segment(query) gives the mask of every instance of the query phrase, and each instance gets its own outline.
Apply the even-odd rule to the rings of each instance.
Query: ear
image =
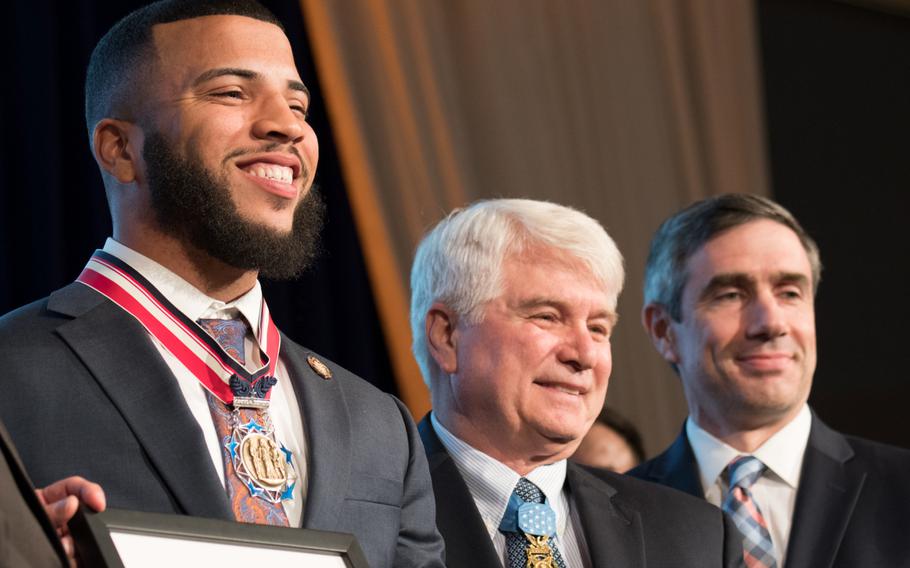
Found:
[[[437,302],[432,305],[427,314],[425,322],[425,331],[429,352],[444,373],[451,374],[457,372],[457,341],[456,328],[457,318],[455,314],[448,306]]]
[[[651,303],[644,307],[642,313],[642,323],[652,342],[655,347],[665,360],[674,365],[679,363],[676,339],[670,314],[662,304]]]
[[[138,128],[132,123],[117,119],[105,118],[98,122],[93,133],[93,148],[95,159],[103,171],[111,175],[121,184],[129,184],[136,180],[138,169],[136,159],[138,155],[136,144],[140,134]]]

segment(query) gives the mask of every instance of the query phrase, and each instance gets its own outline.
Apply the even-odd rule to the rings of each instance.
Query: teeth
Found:
[[[572,389],[568,389],[563,387],[556,387],[559,391],[567,394],[574,395],[576,396],[580,394],[580,391]]]
[[[272,164],[257,164],[245,170],[252,175],[278,181],[285,183],[291,183],[293,178],[293,169],[289,167]]]

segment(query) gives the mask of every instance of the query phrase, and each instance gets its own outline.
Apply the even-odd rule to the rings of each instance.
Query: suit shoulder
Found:
[[[662,454],[658,456],[640,463],[639,465],[625,473],[625,475],[631,477],[643,480],[647,480],[652,479],[652,471],[656,463],[662,458]]]
[[[56,328],[66,318],[48,309],[48,298],[44,298],[18,308],[0,317],[0,348],[20,348],[34,345],[40,336],[45,335],[50,331]]]
[[[883,470],[890,473],[901,473],[905,475],[910,474],[910,449],[903,448],[854,436],[844,435],[845,439],[855,453],[854,459],[868,467]]]
[[[16,341],[16,338],[26,338],[26,342],[33,340],[35,334],[40,334],[57,328],[60,324],[89,311],[105,301],[104,297],[90,288],[78,283],[71,283],[41,299],[16,309],[0,317],[0,336],[5,341]]]
[[[382,417],[394,416],[398,414],[402,405],[394,396],[381,390],[364,379],[324,356],[289,339],[285,336],[282,340],[282,351],[287,350],[290,356],[296,359],[298,366],[311,371],[322,380],[326,380],[323,374],[328,371],[329,379],[338,383],[344,393],[345,401],[353,415],[377,416]]]
[[[34,322],[50,315],[47,307],[48,303],[48,296],[33,302],[15,309],[0,317],[0,331],[5,331],[11,328],[15,328],[25,326],[31,326]]]
[[[615,489],[616,493],[624,502],[628,502],[643,511],[654,511],[669,512],[676,511],[692,515],[705,515],[709,517],[718,517],[719,509],[704,500],[675,489],[626,474],[620,474],[606,470],[581,466],[577,466],[600,481]]]

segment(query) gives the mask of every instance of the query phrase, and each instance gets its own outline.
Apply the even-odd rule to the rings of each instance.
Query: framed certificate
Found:
[[[214,565],[231,566],[304,566],[315,568],[369,568],[354,535],[305,529],[248,524],[206,518],[111,509],[97,514],[81,508],[69,524],[82,563],[87,566],[109,568],[193,567]]]

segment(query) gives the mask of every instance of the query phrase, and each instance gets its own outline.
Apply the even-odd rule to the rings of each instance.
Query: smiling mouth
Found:
[[[573,396],[581,396],[587,393],[587,390],[580,387],[561,383],[539,382],[533,383],[541,387],[561,393]]]
[[[240,169],[253,176],[262,178],[287,184],[291,184],[294,177],[294,173],[293,168],[280,165],[264,163],[256,163]]]
[[[778,371],[785,368],[794,361],[793,355],[785,354],[756,354],[741,356],[736,358],[738,364],[760,371]]]

